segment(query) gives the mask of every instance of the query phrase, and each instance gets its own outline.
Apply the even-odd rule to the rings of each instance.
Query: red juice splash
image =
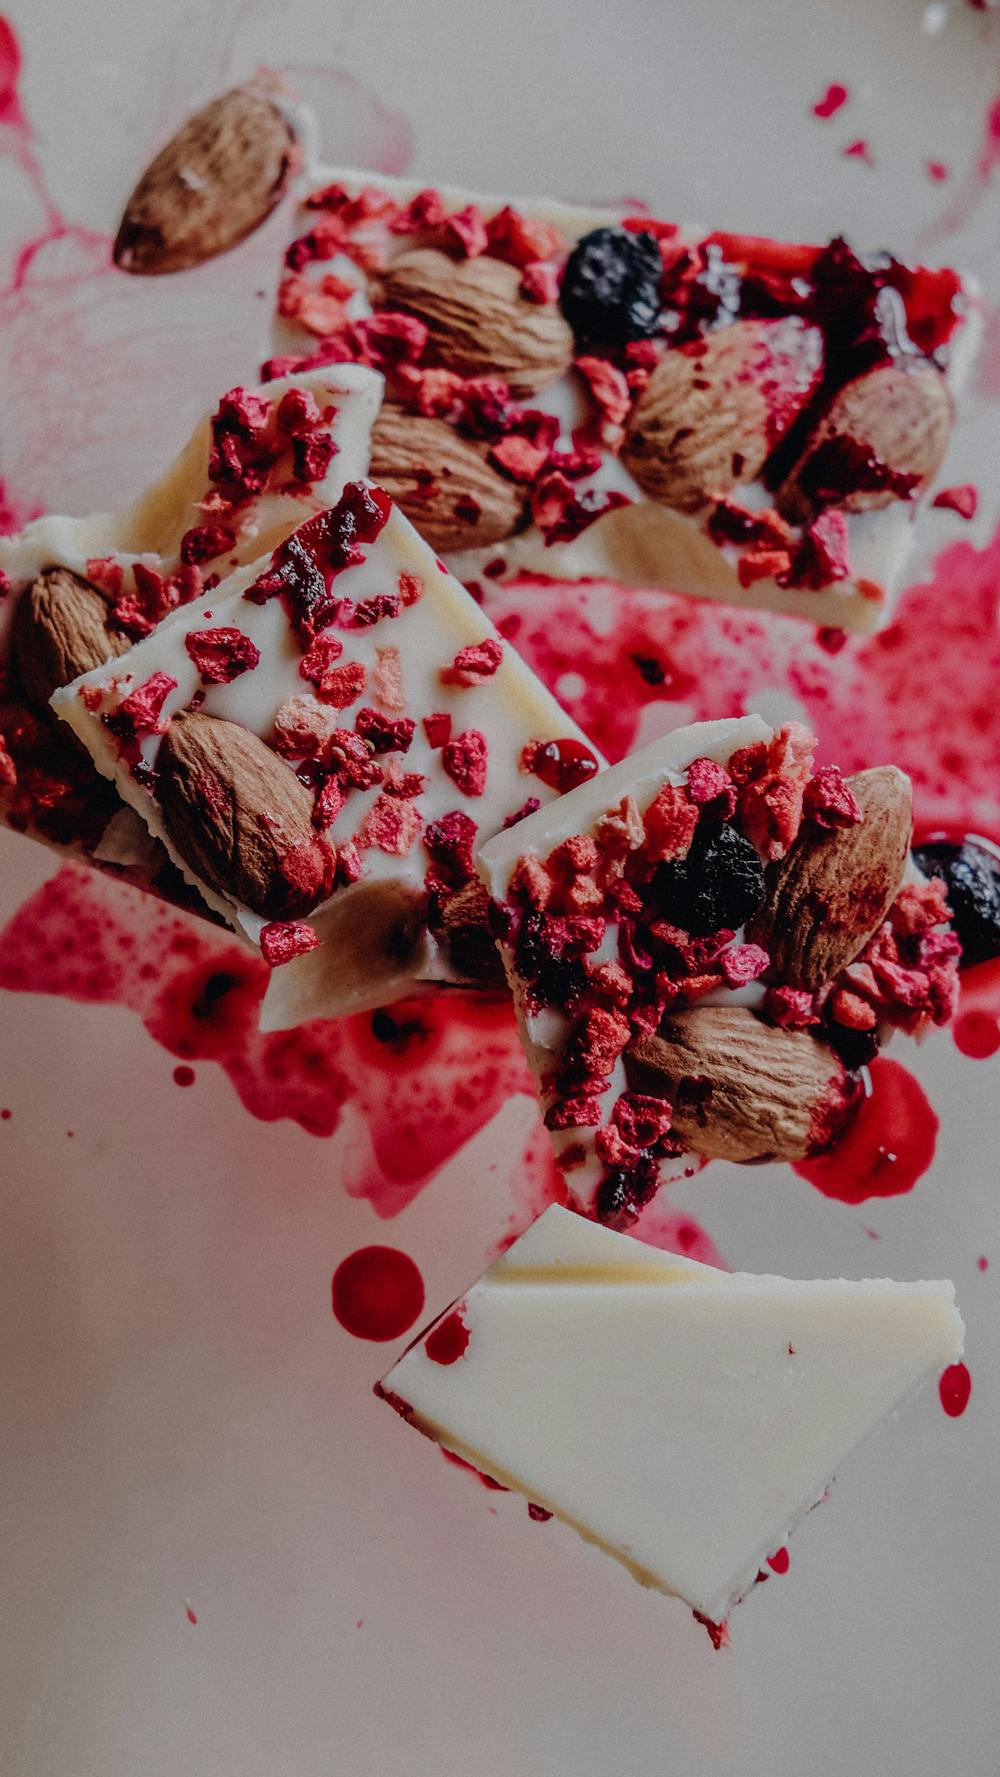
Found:
[[[966,1365],[962,1362],[955,1362],[943,1371],[939,1380],[939,1394],[942,1407],[949,1417],[960,1417],[965,1411],[971,1397],[972,1387],[971,1375]]]
[[[337,1266],[332,1279],[332,1312],[342,1327],[355,1337],[381,1342],[398,1338],[412,1326],[423,1309],[425,1297],[423,1279],[414,1261],[403,1251],[383,1245],[369,1245],[352,1253]]]
[[[931,1164],[935,1151],[938,1119],[918,1082],[899,1062],[879,1056],[868,1069],[870,1085],[839,1142],[829,1153],[796,1163],[793,1169],[826,1195],[852,1205],[874,1198],[908,1193]]]

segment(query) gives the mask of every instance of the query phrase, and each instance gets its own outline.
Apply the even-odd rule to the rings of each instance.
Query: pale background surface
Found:
[[[734,1647],[717,1657],[680,1606],[651,1595],[561,1527],[527,1525],[523,1505],[468,1485],[371,1398],[370,1385],[398,1349],[352,1342],[329,1317],[329,1273],[342,1255],[372,1239],[404,1246],[423,1268],[430,1305],[450,1299],[481,1266],[505,1226],[504,1138],[495,1126],[392,1224],[341,1192],[334,1144],[251,1118],[213,1065],[179,1096],[168,1057],[129,1013],[11,995],[0,1002],[0,1101],[15,1110],[0,1139],[0,1548],[0,1770],[14,1777],[466,1777],[721,1777],[924,1777],[994,1773],[1000,1724],[993,1595],[1000,1549],[996,1495],[1000,1240],[996,1240],[995,1067],[964,1061],[944,1038],[907,1059],[943,1116],[937,1162],[912,1198],[848,1209],[819,1197],[788,1171],[712,1168],[682,1195],[734,1266],[816,1274],[953,1275],[967,1317],[975,1395],[964,1420],[948,1421],[932,1393],[858,1457],[793,1545],[791,1573],[761,1589],[736,1620]],[[909,247],[953,206],[981,199],[936,251],[969,264],[997,290],[997,191],[964,185],[1000,75],[1000,38],[967,6],[729,0],[584,6],[532,0],[344,4],[18,0],[10,9],[27,55],[23,90],[51,190],[72,220],[106,232],[148,151],[187,111],[259,63],[338,66],[349,78],[317,77],[333,156],[402,158],[411,124],[417,172],[471,184],[593,198],[640,190],[672,214],[795,237],[847,228],[859,244]],[[121,378],[121,423],[112,440],[68,385],[56,341],[8,332],[2,469],[27,497],[81,510],[143,484],[149,454],[179,443],[208,397],[249,371],[261,314],[273,264],[263,241],[247,251],[237,297],[224,265],[190,298],[178,283],[98,282],[80,302],[88,365]],[[53,867],[45,852],[0,834],[0,915],[6,918]],[[996,456],[996,408],[984,402],[965,433],[965,474],[985,484]],[[5,162],[5,227],[20,240],[34,228],[35,200]],[[855,93],[850,116],[817,125],[808,106],[836,78]],[[879,157],[874,175],[838,150],[867,135]],[[513,1155],[531,1112],[517,1102],[507,1112]],[[926,158],[952,163],[949,187],[926,180]],[[65,456],[53,442],[53,415],[67,412]]]

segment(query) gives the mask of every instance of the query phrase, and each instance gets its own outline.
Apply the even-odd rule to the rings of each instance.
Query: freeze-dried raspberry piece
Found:
[[[223,395],[211,422],[213,433],[231,432],[249,441],[255,441],[266,431],[270,414],[269,399],[239,385]]]
[[[409,573],[400,573],[398,581],[398,592],[400,601],[404,607],[408,608],[418,602],[425,592],[424,580],[418,575]]]
[[[586,1012],[574,1030],[564,1050],[560,1071],[604,1076],[609,1074],[631,1038],[631,1027],[627,1018],[614,1010],[598,1007]]]
[[[488,743],[481,731],[470,729],[462,732],[448,741],[442,750],[442,767],[463,794],[475,797],[483,794],[486,786],[488,763]]]
[[[320,699],[338,709],[344,709],[357,700],[365,689],[367,682],[367,670],[361,662],[348,662],[333,667],[324,675],[319,691]]]
[[[425,848],[433,860],[446,874],[451,881],[461,883],[470,879],[474,875],[473,848],[477,832],[477,823],[463,811],[455,810],[427,824],[423,837]]]
[[[631,393],[624,373],[608,360],[594,356],[585,355],[575,359],[575,367],[587,383],[591,397],[599,410],[604,427],[610,428],[608,438],[622,426],[628,414],[631,403]]]
[[[411,745],[415,729],[414,719],[404,717],[394,719],[384,715],[372,708],[365,706],[358,713],[355,723],[355,732],[370,744],[375,753],[406,752]]]
[[[931,503],[934,508],[953,510],[965,520],[970,520],[976,515],[979,497],[977,487],[972,484],[963,484],[941,489]]]
[[[229,683],[259,664],[260,652],[251,639],[236,627],[221,627],[200,631],[189,631],[184,638],[185,648],[205,683]]]
[[[177,575],[166,578],[138,561],[133,566],[133,588],[124,586],[112,604],[110,616],[114,625],[134,637],[146,636],[166,614],[183,602],[180,577],[181,572],[198,577],[194,595],[201,590],[200,570],[193,566],[179,570]]]
[[[845,828],[858,823],[863,819],[862,812],[853,793],[836,766],[826,766],[818,769],[805,787],[803,799],[803,817],[828,830]]]
[[[86,561],[86,578],[95,586],[113,600],[120,594],[123,585],[124,571],[122,564],[108,558],[91,558]]]
[[[357,629],[371,627],[383,620],[397,618],[401,604],[396,594],[377,594],[365,600],[355,602],[347,599],[340,601],[335,620],[340,628]]]
[[[376,848],[390,855],[401,857],[408,855],[419,835],[422,825],[422,818],[412,801],[382,793],[366,815],[355,837],[355,842],[360,850]]]
[[[708,520],[708,532],[715,543],[753,544],[780,549],[787,548],[792,538],[791,528],[774,509],[753,510],[733,500],[721,500],[714,506]]]
[[[549,263],[531,262],[523,268],[519,289],[522,296],[526,300],[542,305],[553,303],[558,300],[560,285],[559,272],[555,266]]]
[[[762,776],[767,766],[767,743],[760,741],[743,748],[738,749],[728,758],[727,767],[730,775],[737,787],[741,789]]]
[[[408,799],[412,799],[422,794],[427,784],[426,776],[418,772],[406,772],[393,760],[385,767],[384,785],[386,793]]]
[[[314,929],[304,921],[288,922],[271,922],[263,926],[260,933],[260,947],[265,960],[272,968],[280,966],[318,946],[321,941]]]
[[[547,868],[554,873],[569,875],[592,871],[598,861],[599,854],[596,840],[588,835],[573,835],[562,842],[551,852],[547,860]]]
[[[383,768],[374,760],[372,747],[362,737],[348,729],[335,728],[326,751],[325,761],[347,787],[366,789],[382,783],[384,778]]]
[[[388,519],[392,503],[385,491],[364,482],[349,483],[335,508],[320,512],[301,526],[273,553],[270,565],[242,595],[258,605],[280,594],[303,649],[310,648],[318,633],[327,627],[349,602],[340,599],[333,588],[337,575],[343,570],[360,564],[365,559],[361,545],[374,543]],[[399,602],[392,598],[393,616]],[[376,617],[365,614],[365,621],[375,621]]]
[[[700,809],[707,808],[715,819],[728,820],[735,811],[737,797],[732,778],[726,768],[715,761],[707,758],[698,758],[691,763],[687,770],[686,788],[689,799]]]
[[[754,547],[742,555],[737,564],[737,577],[742,588],[748,589],[761,580],[776,580],[791,573],[792,559],[788,551],[763,547]]]
[[[299,673],[305,679],[313,683],[321,690],[326,676],[343,652],[343,643],[336,637],[325,633],[316,638],[299,664]]]
[[[642,816],[633,797],[627,796],[614,808],[606,811],[595,825],[595,842],[604,859],[622,859],[643,844],[645,833]]]
[[[620,963],[608,960],[597,964],[586,964],[588,991],[593,997],[618,1009],[623,1009],[628,1005],[632,992],[633,983],[630,976]]]
[[[384,708],[394,712],[399,712],[406,708],[399,648],[390,645],[376,649],[377,660],[372,673],[372,691]]]
[[[312,824],[319,831],[325,831],[335,822],[347,800],[347,793],[337,777],[333,776],[326,779],[321,786],[316,797],[312,814]]]
[[[440,193],[436,188],[428,187],[421,190],[401,209],[389,224],[390,232],[396,234],[414,233],[439,227],[444,220],[445,214],[444,202]]]
[[[731,947],[723,952],[720,959],[720,965],[727,985],[733,988],[741,987],[760,977],[769,966],[770,959],[768,953],[758,945],[748,943]]]
[[[367,357],[375,368],[384,370],[402,364],[416,364],[422,355],[428,339],[428,327],[415,316],[391,310],[381,310],[355,324],[357,334]]]
[[[783,987],[768,987],[765,999],[765,1010],[768,1016],[775,1024],[792,1029],[804,1028],[819,1022],[814,996],[806,990]]]
[[[849,577],[851,570],[849,551],[849,536],[846,515],[838,509],[832,508],[818,515],[808,526],[794,560],[790,583],[816,590]]]
[[[488,249],[492,255],[520,267],[536,261],[545,261],[560,253],[563,247],[563,239],[558,229],[550,224],[524,216],[511,206],[506,206],[494,215],[487,224]]]
[[[890,909],[889,918],[893,931],[902,936],[920,935],[933,927],[946,922],[952,917],[947,898],[947,886],[941,877],[932,877],[923,883],[907,883],[899,891]]]
[[[513,812],[505,818],[502,824],[502,830],[508,830],[533,813],[541,806],[540,799],[536,797],[529,797],[521,807]]]
[[[535,853],[525,853],[517,860],[508,885],[509,893],[516,896],[535,911],[545,911],[551,902],[554,884],[548,868]]]
[[[591,1095],[560,1099],[546,1110],[544,1117],[545,1127],[551,1131],[573,1128],[599,1127],[602,1120],[601,1098]]]
[[[795,839],[801,821],[804,790],[811,770],[815,739],[801,723],[791,722],[776,733],[768,744],[765,770],[742,789],[739,801],[739,815],[744,835],[754,845],[765,861],[772,862],[782,857]]]
[[[292,438],[293,477],[296,482],[305,485],[311,485],[322,480],[326,475],[332,460],[339,452],[339,445],[326,433]]]
[[[569,479],[559,471],[544,474],[532,492],[531,507],[533,521],[542,534],[547,546],[573,540],[593,523],[613,510],[633,503],[627,495],[617,490],[590,490],[578,495]]]
[[[670,1131],[671,1125],[671,1107],[665,1100],[640,1093],[626,1092],[618,1097],[611,1114],[611,1122],[618,1128],[632,1149],[650,1148]]]
[[[298,842],[287,850],[279,860],[279,872],[288,885],[297,903],[307,907],[314,906],[329,895],[333,886],[337,856],[324,840],[315,837]]]
[[[581,479],[595,473],[601,467],[602,455],[598,448],[575,443],[573,450],[551,450],[549,461],[552,470],[571,480]]]
[[[495,675],[501,663],[503,655],[503,643],[495,639],[487,637],[481,642],[469,645],[459,650],[450,666],[441,670],[440,679],[443,684],[469,687],[484,683]]]
[[[838,989],[832,996],[830,1004],[830,1015],[836,1023],[848,1029],[866,1031],[875,1029],[878,1021],[877,1013],[869,1003],[858,995],[847,989]]]
[[[429,715],[422,720],[428,744],[431,749],[436,750],[444,746],[450,740],[452,725],[452,718],[449,712],[440,712]]]
[[[446,247],[457,248],[463,257],[475,257],[485,253],[489,244],[486,222],[477,204],[471,203],[462,210],[446,217],[443,227],[443,231]]]
[[[311,390],[297,388],[286,391],[275,412],[275,420],[278,430],[292,437],[301,437],[315,430],[323,423],[324,417]]]
[[[699,810],[689,799],[684,788],[667,783],[663,785],[644,815],[645,850],[650,861],[655,862],[686,856],[691,844],[699,817]]]
[[[177,688],[177,681],[165,672],[158,671],[121,702],[116,709],[102,716],[103,723],[116,739],[120,756],[130,763],[136,763],[140,757],[139,741],[141,736],[166,732],[167,722],[161,720],[163,704],[171,692]]]
[[[514,433],[509,433],[500,439],[490,450],[489,459],[495,467],[514,481],[525,483],[532,482],[548,460],[549,452],[545,445],[534,443],[525,437]]]

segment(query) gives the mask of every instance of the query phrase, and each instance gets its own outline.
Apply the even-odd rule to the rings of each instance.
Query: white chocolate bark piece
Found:
[[[304,793],[292,767],[311,761],[315,788],[336,778],[344,800],[321,838],[338,856],[337,885],[305,912],[312,946],[273,971],[261,1021],[267,1029],[385,1004],[421,981],[469,979],[446,918],[435,938],[425,918],[425,896],[446,904],[466,886],[480,895],[472,862],[472,840],[495,833],[530,800],[551,801],[557,790],[521,765],[525,748],[565,742],[596,772],[601,761],[584,737],[398,510],[368,484],[353,484],[336,510],[299,528],[287,548],[303,551],[319,525],[336,525],[354,502],[380,502],[380,529],[358,550],[362,558],[330,579],[335,595],[315,646],[334,651],[324,686],[302,675],[306,647],[281,596],[244,597],[284,554],[240,568],[211,595],[179,612],[128,653],[55,695],[54,706],[209,905],[268,954],[268,932],[292,921],[248,904],[224,877],[207,878],[161,803],[154,776],[171,744],[170,725],[181,714],[224,724],[223,741],[248,733],[264,744],[264,763],[300,800]],[[166,675],[167,691],[153,728],[140,734],[130,763],[105,721],[156,675]],[[227,683],[206,684],[187,643],[236,630],[258,661]],[[343,734],[375,769],[375,782],[356,785],[340,774]],[[276,801],[264,813],[279,822],[284,813]],[[495,965],[495,951],[483,929],[485,955]],[[392,746],[394,725],[408,731]],[[442,836],[434,824],[453,816]],[[277,738],[284,757],[269,750]]]
[[[117,868],[129,867],[152,882],[165,860],[124,844],[120,832],[109,847],[98,844],[102,826],[113,810],[77,755],[67,756],[44,724],[51,689],[125,648],[178,606],[238,566],[272,549],[307,517],[335,502],[346,482],[367,472],[372,427],[384,386],[378,372],[347,363],[231,392],[199,424],[175,462],[133,505],[120,511],[86,516],[45,515],[0,542],[0,570],[10,587],[0,604],[0,662],[6,670],[8,712],[4,724],[19,772],[19,784],[0,792],[0,815],[30,834]],[[15,736],[26,733],[23,758]]]
[[[678,1595],[713,1625],[721,1625],[853,1449],[928,1378],[962,1354],[964,1330],[950,1282],[807,1281],[725,1272],[648,1247],[555,1206],[550,1208],[388,1372],[379,1391],[414,1426],[486,1474],[564,1520],[627,1566],[641,1583]]]
[[[873,462],[879,489],[899,474],[897,498],[873,491],[869,468],[853,471],[858,490],[850,501],[829,500],[815,533],[784,497],[775,481],[747,468],[767,405],[768,455],[790,421],[786,398],[798,375],[779,334],[771,330],[776,317],[813,313],[801,297],[818,249],[650,221],[664,239],[664,337],[684,337],[688,254],[708,270],[698,295],[722,304],[704,337],[713,355],[723,337],[746,332],[746,361],[731,379],[716,365],[685,389],[671,387],[638,426],[647,447],[651,429],[665,447],[670,469],[639,467],[631,435],[651,363],[577,332],[572,368],[554,345],[546,373],[531,363],[526,388],[517,388],[518,352],[511,346],[518,280],[507,289],[512,264],[534,285],[516,323],[531,330],[531,312],[560,318],[554,280],[569,248],[596,229],[641,223],[641,206],[594,209],[531,198],[510,200],[444,185],[429,192],[414,181],[316,164],[302,184],[304,204],[295,220],[273,339],[277,365],[351,351],[387,366],[391,414],[376,431],[374,468],[464,580],[499,566],[568,579],[596,577],[804,617],[818,625],[873,632],[890,619],[907,558],[918,495],[939,466],[950,425],[950,406],[965,384],[981,333],[981,301],[971,281],[902,266],[875,301],[889,346],[872,379],[868,357],[846,354],[840,339],[858,297],[833,281],[826,353],[831,369],[812,426],[789,431],[805,448],[819,437],[834,393],[847,384],[851,439],[864,433],[857,463]],[[506,377],[523,406],[557,424],[553,459],[533,474],[500,461],[493,421],[450,415],[464,445],[470,437],[494,475],[493,491],[472,466],[470,490],[483,512],[463,529],[441,511],[471,466],[461,455],[441,480],[445,434],[406,424],[409,414],[444,414],[438,387],[427,405],[416,387],[422,367]],[[424,351],[365,335],[373,314],[401,311],[432,323]],[[537,263],[530,260],[532,236],[485,241],[481,231],[509,212],[513,200],[518,219],[556,232]],[[693,434],[703,494],[673,491],[677,439]],[[551,472],[582,440],[595,463],[563,483],[552,519]],[[536,522],[512,524],[501,477],[513,474]],[[456,294],[442,246],[457,277],[479,281],[456,329]],[[958,319],[942,344],[927,317],[935,303]],[[607,398],[590,394],[595,360],[612,372]],[[898,349],[904,307],[912,292],[914,339]],[[901,388],[906,417],[902,428],[884,421]],[[469,325],[479,325],[484,348],[469,358]],[[560,499],[570,512],[567,525],[557,518]],[[434,221],[419,225],[420,204]],[[485,282],[475,267],[497,269]],[[897,362],[918,377],[898,377]],[[345,204],[323,194],[343,191]]]

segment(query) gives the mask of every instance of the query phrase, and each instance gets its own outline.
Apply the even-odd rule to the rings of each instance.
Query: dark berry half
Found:
[[[635,1222],[642,1210],[655,1194],[658,1185],[659,1169],[656,1161],[651,1154],[642,1152],[633,1167],[613,1167],[606,1174],[598,1190],[595,1207],[596,1217],[600,1223],[622,1232]]]
[[[653,336],[658,330],[661,309],[660,292],[662,262],[655,236],[644,232],[632,233],[616,226],[596,229],[579,241],[568,258],[560,293],[560,307],[578,339],[602,345],[616,345]]]
[[[764,867],[754,846],[730,824],[717,826],[701,821],[687,857],[659,865],[652,892],[664,918],[695,936],[707,936],[723,928],[736,930],[750,918],[765,897]]]
[[[944,882],[953,917],[951,924],[962,945],[961,967],[968,967],[1000,956],[1000,859],[984,847],[967,840],[962,843],[939,841],[916,848],[913,854],[916,864],[925,875],[938,877]]]

